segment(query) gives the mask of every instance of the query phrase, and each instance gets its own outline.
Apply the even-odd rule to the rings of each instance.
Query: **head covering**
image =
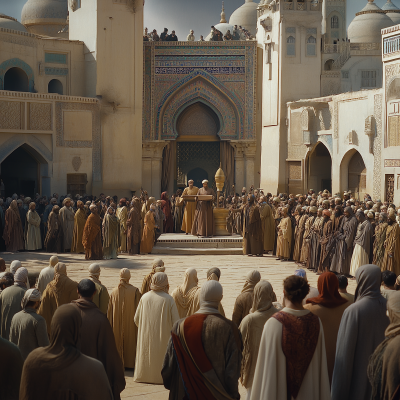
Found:
[[[155,259],[153,263],[153,270],[155,270],[155,268],[160,267],[164,267],[164,261],[161,259]]]
[[[14,260],[14,262],[13,260],[10,266],[10,271],[14,276],[16,272],[19,268],[23,267],[22,266],[22,263],[18,260]]]
[[[204,180],[203,179],[202,184],[210,182],[208,180]]]
[[[163,266],[161,267],[156,267],[154,271],[154,273],[161,272],[165,272],[165,267]]]
[[[223,294],[223,290],[222,285],[218,282],[212,280],[205,283],[202,287],[200,293],[200,308],[196,313],[203,314],[217,314],[219,313],[218,309],[220,301],[222,300]]]
[[[94,204],[91,204],[89,207],[89,208],[91,211],[97,208],[98,207]]]
[[[385,300],[380,294],[381,276],[381,271],[379,267],[375,265],[369,264],[361,267],[357,269],[355,277],[357,282],[357,286],[355,294],[355,302],[359,301],[364,298],[379,299]]]
[[[198,283],[197,271],[193,268],[190,268],[185,271],[184,282],[181,288],[183,295],[185,295],[192,289],[197,287]]]
[[[57,256],[52,256],[51,258],[50,256],[49,265],[49,266],[54,267],[55,267],[56,264],[58,264],[59,260]]]
[[[150,289],[154,291],[163,291],[166,293],[170,292],[169,291],[169,287],[168,278],[167,274],[166,274],[162,272],[158,272],[153,275],[151,282]]]
[[[325,272],[319,276],[318,281],[318,287],[319,296],[312,298],[306,300],[307,304],[315,304],[320,305],[324,307],[331,308],[335,308],[344,304],[348,301],[340,295],[339,291],[339,283],[338,279],[334,273],[330,272]]]
[[[318,211],[316,206],[311,206],[310,209],[310,213],[314,213],[313,214],[317,213],[317,211]]]
[[[26,291],[24,296],[21,302],[21,306],[24,310],[29,301],[31,301],[36,302],[41,300],[41,294],[38,289],[32,288],[34,289],[29,289]]]
[[[396,291],[391,293],[388,299],[387,304],[388,315],[390,320],[390,324],[386,330],[385,335],[387,337],[400,334],[400,291]]]
[[[328,210],[324,210],[323,213],[323,215],[328,217],[329,218],[331,216],[331,212]]]
[[[67,201],[72,202],[71,198],[67,197],[63,200],[63,202],[62,203],[64,207]]]
[[[241,293],[248,292],[253,292],[256,285],[261,279],[261,275],[259,271],[255,270],[253,270],[247,274],[246,281],[243,288]]]
[[[89,277],[95,282],[101,283],[99,280],[100,273],[101,269],[99,264],[95,263],[93,264],[91,264],[88,269],[89,273]]]
[[[250,313],[258,312],[262,312],[268,310],[272,307],[272,303],[277,301],[275,292],[274,292],[271,284],[267,281],[262,280],[256,284],[254,288],[253,304]]]
[[[303,269],[297,269],[294,274],[295,276],[299,276],[307,280],[307,278],[306,271]]]
[[[120,272],[120,280],[124,282],[125,283],[129,283],[130,277],[131,279],[131,274],[129,269],[125,268],[122,268]]]
[[[215,267],[210,269],[207,272],[207,280],[210,281],[210,280],[219,281],[221,274],[220,269]]]
[[[54,269],[55,270],[55,274],[60,275],[67,275],[67,273],[66,264],[58,262]]]
[[[22,267],[18,269],[14,275],[14,285],[17,286],[23,287],[27,287],[28,271],[26,268]]]

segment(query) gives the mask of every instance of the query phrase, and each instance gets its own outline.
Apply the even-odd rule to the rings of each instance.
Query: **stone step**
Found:
[[[235,240],[233,241],[220,242],[214,241],[205,242],[197,241],[179,241],[174,242],[168,241],[157,241],[156,247],[161,248],[180,248],[211,249],[229,249],[229,248],[233,249],[242,248],[243,244],[243,240]]]
[[[168,247],[158,246],[158,242],[154,248],[153,246],[152,254],[167,255],[243,255],[242,247],[238,248],[237,247],[231,248],[212,248],[208,246],[206,247]]]

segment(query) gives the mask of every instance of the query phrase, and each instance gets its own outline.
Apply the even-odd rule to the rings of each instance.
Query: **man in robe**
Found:
[[[46,321],[47,329],[50,337],[52,319],[55,312],[56,312],[57,308],[78,298],[77,289],[77,282],[71,280],[67,275],[66,265],[62,263],[58,263],[54,269],[54,278],[47,286],[42,296],[42,300],[38,312],[39,315],[43,316]]]
[[[74,218],[74,227],[72,244],[71,253],[85,253],[84,247],[82,243],[82,238],[84,229],[86,222],[87,217],[86,216],[86,212],[84,206],[84,204],[80,199],[77,203],[78,210],[76,212]]]
[[[185,202],[185,208],[183,218],[182,227],[182,231],[183,231],[187,234],[191,233],[195,214],[196,210],[196,203],[194,202]],[[199,190],[195,185],[194,187],[194,181],[189,179],[188,184],[189,186],[184,189],[182,196],[191,195],[197,195],[197,194]]]
[[[155,231],[158,226],[156,223],[155,216],[156,208],[155,204],[151,204],[150,209],[146,214],[144,220],[144,226],[143,233],[140,245],[140,252],[143,254],[147,254],[151,253],[155,243]]]
[[[313,271],[317,271],[320,261],[321,241],[324,219],[322,215],[324,209],[319,208],[313,225],[311,228],[309,236],[309,253],[307,259],[307,265],[306,263],[307,268]]]
[[[68,197],[63,200],[63,206],[60,211],[61,226],[63,233],[63,252],[71,252],[73,234],[74,230],[74,213],[73,209],[71,205],[72,203],[71,199]]]
[[[26,222],[26,215],[28,210],[24,208],[24,205],[22,200],[20,199],[17,200],[18,213],[19,212],[23,232],[25,232]]]
[[[167,348],[171,330],[173,326],[180,318],[174,299],[168,294],[169,288],[168,278],[165,273],[159,272],[153,276],[150,291],[141,297],[134,319],[134,321],[138,328],[138,335],[136,357],[135,370],[133,378],[135,382],[158,384],[162,384],[161,368],[163,364],[164,356]],[[151,348],[151,353],[148,349]]]
[[[353,244],[355,236],[357,232],[358,221],[355,216],[351,207],[346,207],[344,211],[344,219],[341,232],[337,237],[337,243],[336,248],[331,264],[331,271],[343,275],[350,276],[350,267],[353,251]]]
[[[244,211],[243,234],[243,254],[251,256],[251,255],[262,256],[264,252],[264,244],[263,235],[262,224],[259,207],[257,206],[255,196],[250,194],[248,197],[248,203],[245,207]]]
[[[395,273],[398,277],[400,274],[400,227],[396,221],[396,214],[389,212],[388,221],[388,225],[386,233],[386,238],[384,246],[385,248],[385,252],[384,257],[382,263],[382,270],[388,270]]]
[[[125,389],[125,381],[123,365],[117,349],[113,331],[107,318],[94,303],[93,299],[96,289],[95,283],[88,279],[85,279],[79,282],[78,287],[79,299],[72,301],[79,311],[82,318],[80,351],[85,355],[101,361],[107,374],[110,386],[115,400],[120,400],[120,393]]]
[[[14,285],[8,287],[1,292],[0,297],[0,336],[4,339],[9,340],[11,323],[14,316],[16,314],[22,309],[21,303],[27,289],[26,284],[28,277],[28,272],[26,268],[21,267],[15,272],[14,277]]]
[[[303,245],[301,251],[300,258],[300,262],[302,265],[306,265],[309,257],[309,247],[311,240],[311,233],[313,225],[317,217],[317,211],[318,213],[317,207],[313,206],[312,205],[309,209],[308,217],[306,221],[304,233],[303,238]]]
[[[379,218],[379,223],[376,228],[375,233],[375,237],[373,253],[373,264],[379,266],[383,272],[386,267],[382,262],[384,258],[385,250],[384,243],[385,245],[387,231],[388,227],[388,218],[386,213],[380,213]]]
[[[319,318],[308,310],[303,309],[302,303],[310,288],[306,280],[299,276],[290,276],[284,280],[284,294],[287,306],[267,320],[263,330],[253,384],[251,390],[251,400],[269,399],[280,400],[294,399],[299,400],[330,400],[330,389],[323,327]]]
[[[163,192],[161,195],[161,207],[162,211],[164,214],[165,218],[163,224],[163,233],[173,233],[173,228],[174,224],[172,210],[171,203],[167,192]]]
[[[9,340],[16,345],[20,350],[24,361],[32,351],[39,347],[44,347],[49,345],[49,341],[47,331],[46,322],[43,317],[37,314],[37,311],[40,305],[41,295],[37,289],[30,289],[25,292],[22,302],[22,310],[16,314],[14,316],[11,323]]]
[[[174,228],[174,233],[181,233],[181,230],[183,218],[183,214],[184,202],[182,196],[182,191],[180,188],[176,193],[175,198],[173,214]]]
[[[318,273],[321,274],[324,272],[329,271],[330,266],[331,262],[332,254],[330,251],[329,247],[328,247],[332,240],[333,230],[333,223],[331,219],[331,214],[330,210],[323,210],[323,219],[324,217],[322,228],[322,233],[320,241],[321,250],[320,251],[320,260],[318,268]]]
[[[177,321],[172,328],[162,369],[162,376],[164,385],[170,392],[170,399],[182,400],[188,398],[198,398],[199,392],[204,399],[239,399],[238,381],[240,374],[242,354],[242,342],[238,328],[230,321],[220,315],[217,309],[223,295],[222,286],[217,282],[211,281],[202,286],[200,309],[196,314]]]
[[[193,236],[209,237],[213,237],[213,205],[212,201],[196,201],[196,211],[191,232]],[[215,196],[213,189],[208,187],[208,180],[203,180],[203,188],[199,188],[197,195],[212,195],[214,198]]]
[[[339,283],[339,291],[340,295],[351,303],[354,303],[354,300],[355,296],[347,292],[348,283],[348,279],[346,276],[342,275],[337,275],[337,276]]]
[[[85,249],[85,260],[99,260],[103,259],[103,253],[101,239],[101,220],[99,215],[97,206],[93,204],[90,207],[91,213],[86,222],[82,238],[82,243]]]
[[[371,399],[371,386],[368,381],[367,370],[369,359],[375,350],[385,337],[385,331],[389,324],[389,320],[386,314],[386,306],[387,302],[380,293],[381,275],[381,269],[374,265],[362,265],[356,272],[357,287],[355,297],[355,302],[346,309],[342,317],[338,334],[334,369],[332,383],[332,400],[360,400]]]
[[[125,368],[135,368],[135,363],[137,347],[138,330],[135,324],[134,319],[139,303],[141,295],[138,289],[129,283],[131,276],[129,269],[125,268],[120,271],[120,283],[111,293],[108,307],[107,316],[113,330],[115,338],[116,346]]]
[[[17,203],[14,199],[5,213],[5,223],[3,235],[3,238],[5,242],[7,252],[15,252],[19,251],[24,250],[24,234],[21,221],[20,215],[18,209]]]
[[[288,261],[290,257],[291,252],[292,234],[292,224],[291,219],[288,215],[288,210],[285,206],[281,211],[281,217],[282,217],[278,226],[277,251],[276,249],[277,260]]]
[[[296,226],[294,236],[294,244],[293,259],[296,263],[300,263],[301,253],[301,252],[303,245],[303,241],[305,229],[305,226],[308,218],[308,214],[305,212],[306,211],[302,209],[298,211],[299,213],[299,217]]]
[[[197,271],[193,268],[188,268],[185,272],[183,285],[179,286],[172,292],[172,296],[176,304],[180,319],[189,316],[189,311],[191,307],[195,297],[197,293],[200,289],[198,285]]]
[[[42,242],[40,229],[41,221],[39,214],[35,211],[36,205],[33,201],[29,205],[29,210],[26,215],[25,246],[26,251],[33,251],[38,250],[42,248]]]
[[[126,205],[126,200],[127,199],[124,198],[120,199],[119,207],[117,208],[116,215],[119,220],[120,228],[120,244],[119,251],[122,252],[127,252],[127,225],[128,213],[128,209]]]
[[[351,262],[350,269],[350,275],[355,276],[357,269],[364,265],[369,264],[369,260],[370,256],[371,246],[370,246],[373,234],[371,225],[369,221],[362,210],[356,212],[356,216],[359,223],[357,230],[356,236],[354,240],[354,249]]]
[[[0,365],[1,387],[1,397],[8,400],[19,400],[19,391],[23,365],[24,361],[17,346],[7,340],[0,337],[0,348],[1,360]]]
[[[148,275],[147,274],[143,280],[143,281],[141,289],[141,294],[143,295],[151,290],[150,289],[150,288],[153,275],[157,272],[165,272],[164,260],[160,259],[155,259],[153,263],[152,270]]]
[[[253,270],[247,274],[246,281],[243,288],[241,293],[236,299],[232,316],[232,322],[238,327],[243,319],[248,315],[253,304],[254,288],[261,279],[261,275],[259,271]]]
[[[141,229],[141,222],[140,201],[137,197],[132,200],[132,206],[129,212],[127,222],[127,249],[130,255],[140,254]]]
[[[20,394],[20,400],[55,399],[64,399],[71,398],[112,400],[113,396],[107,375],[101,362],[85,355],[80,352],[82,318],[76,306],[72,304],[62,305],[55,313],[51,327],[50,346],[39,348],[30,353],[24,365],[21,381]]]
[[[109,207],[104,217],[102,224],[103,250],[103,258],[107,260],[112,259],[118,259],[118,250],[120,246],[120,241],[121,237],[120,232],[120,222],[117,216],[116,216],[112,207]]]
[[[47,225],[47,232],[44,244],[46,251],[50,253],[58,253],[62,251],[63,243],[63,234],[60,215],[59,216],[60,209],[58,205],[54,205],[50,214],[48,218]]]
[[[49,266],[42,269],[40,273],[38,278],[37,285],[36,285],[41,294],[43,294],[47,286],[54,278],[55,273],[54,270],[55,266],[58,264],[59,260],[57,256],[51,256],[49,262]]]
[[[99,309],[103,314],[107,314],[109,302],[110,297],[107,288],[99,281],[101,269],[99,264],[91,264],[88,269],[89,273],[89,279],[95,284],[96,290],[92,300],[93,302]]]

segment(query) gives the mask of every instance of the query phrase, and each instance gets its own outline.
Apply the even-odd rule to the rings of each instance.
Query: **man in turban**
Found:
[[[8,208],[5,213],[5,224],[3,234],[3,238],[5,242],[7,252],[16,252],[24,249],[24,235],[20,216],[16,200],[13,200]]]
[[[24,361],[32,351],[39,347],[44,347],[49,345],[49,340],[47,332],[46,322],[43,317],[37,314],[37,311],[40,305],[41,297],[39,290],[35,289],[28,289],[25,293],[21,304],[22,310],[14,315],[11,323],[9,340],[16,345],[20,350]]]
[[[62,251],[63,243],[63,233],[62,229],[60,213],[60,209],[58,205],[54,205],[51,211],[47,221],[47,233],[45,239],[44,245],[47,252],[52,253],[58,253]]]
[[[389,212],[388,223],[386,234],[386,238],[384,246],[385,248],[385,252],[382,264],[383,270],[388,270],[394,272],[398,277],[400,274],[400,227],[396,221],[396,216],[394,212]]]
[[[90,208],[91,213],[86,222],[82,238],[82,243],[85,249],[85,260],[99,260],[103,259],[103,252],[101,240],[101,220],[99,214],[98,209],[96,205],[92,204]]]
[[[313,225],[317,217],[317,214],[318,210],[316,206],[310,206],[309,208],[308,217],[305,224],[305,228],[303,238],[303,243],[300,256],[300,262],[302,265],[306,265],[309,255],[309,247],[311,239],[311,233]]]
[[[182,231],[183,231],[187,234],[191,233],[193,223],[196,209],[196,203],[194,202],[186,202],[185,205],[185,209],[183,217],[182,227]],[[194,181],[189,179],[188,183],[188,187],[184,189],[182,196],[191,195],[196,195],[199,191],[198,187],[194,186]]]
[[[307,213],[301,207],[297,210],[298,214],[298,218],[294,234],[294,244],[293,259],[296,263],[300,263],[301,253],[301,252],[303,245],[303,241],[305,229],[305,227],[308,217],[309,217]]]
[[[129,269],[125,268],[120,271],[120,282],[118,286],[112,290],[108,307],[107,316],[113,330],[117,349],[121,358],[125,368],[135,368],[135,364],[137,340],[137,328],[134,322],[135,315],[141,296],[139,290],[129,283],[131,276]]]
[[[209,281],[204,284],[201,290],[200,309],[196,314],[176,322],[173,327],[170,336],[162,370],[163,385],[170,391],[170,399],[182,400],[186,398],[196,398],[200,392],[203,399],[239,399],[238,380],[240,376],[242,353],[242,340],[238,329],[233,322],[221,316],[218,311],[218,307],[223,295],[223,289],[219,282]]]
[[[141,297],[135,316],[134,321],[138,328],[138,336],[136,358],[134,377],[134,381],[139,382],[157,384],[162,384],[163,380],[161,374],[161,370],[155,366],[162,366],[172,327],[180,318],[174,299],[168,294],[169,290],[168,276],[162,272],[157,272],[152,278],[151,286],[150,287],[151,291]]]
[[[54,278],[54,267],[58,264],[59,260],[57,256],[51,256],[49,262],[49,266],[41,270],[41,271],[38,278],[37,287],[41,294],[43,294],[47,286]]]
[[[98,307],[103,314],[107,314],[108,307],[110,296],[109,296],[107,288],[99,281],[101,269],[99,264],[91,264],[88,269],[89,273],[89,279],[94,282],[96,289],[95,293],[92,300],[94,304]]]
[[[196,210],[192,228],[192,235],[196,236],[207,237],[213,237],[213,205],[212,201],[197,201]],[[211,195],[215,197],[214,189],[209,188],[208,184],[208,180],[203,180],[203,187],[199,189],[197,195]]]
[[[86,213],[83,202],[80,199],[77,203],[78,210],[76,212],[74,218],[74,227],[72,244],[71,253],[86,253],[82,242],[83,233],[87,218]]]
[[[74,230],[74,212],[72,207],[72,203],[71,199],[67,197],[63,202],[63,206],[60,211],[61,226],[63,233],[63,248],[64,252],[71,252],[73,234]]]

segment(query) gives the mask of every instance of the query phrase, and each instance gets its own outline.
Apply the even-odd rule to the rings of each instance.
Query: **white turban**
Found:
[[[164,267],[164,261],[161,259],[155,259],[153,263],[153,268],[160,267]]]
[[[219,304],[223,297],[223,289],[221,284],[216,281],[210,280],[205,283],[202,287],[200,293],[200,308],[196,313],[203,314],[214,314],[219,312],[218,310]]]
[[[123,282],[129,283],[130,277],[131,279],[131,274],[129,269],[125,268],[123,268],[120,272],[120,280],[125,281]]]
[[[16,272],[14,276],[14,285],[24,287],[26,287],[27,282],[28,278],[28,271],[26,268],[22,267],[16,271]]]
[[[49,266],[56,267],[54,266],[58,264],[59,260],[57,256],[52,256],[49,261]]]
[[[19,268],[23,267],[22,266],[22,263],[18,260],[14,260],[14,262],[13,260],[10,266],[10,271],[14,276],[16,272]]]
[[[21,302],[21,306],[24,310],[29,301],[34,301],[32,302],[41,301],[41,294],[38,289],[33,288],[35,289],[30,289],[26,291],[24,296]]]
[[[91,264],[88,269],[89,271],[89,277],[94,281],[100,283],[99,278],[101,270],[100,265],[96,263],[92,264]]]
[[[169,292],[169,284],[167,275],[163,272],[158,272],[153,275],[151,282],[150,289],[153,291],[163,291],[167,293]]]
[[[208,180],[204,180],[203,179],[202,184],[208,183],[209,181]]]

